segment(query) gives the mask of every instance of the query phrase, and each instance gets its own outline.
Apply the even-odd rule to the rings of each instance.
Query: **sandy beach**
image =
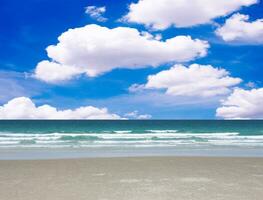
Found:
[[[229,158],[195,157],[136,157],[132,158],[99,158],[56,160],[31,160],[9,161],[0,161],[0,200],[46,200],[50,199],[55,200],[98,200],[96,199],[105,200],[168,200],[180,199],[224,200],[228,199],[235,200],[253,200],[262,199],[263,193],[263,158]]]

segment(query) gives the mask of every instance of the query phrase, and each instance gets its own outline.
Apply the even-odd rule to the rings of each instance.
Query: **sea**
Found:
[[[0,120],[0,159],[46,159],[96,157],[117,157],[140,156],[226,156],[263,157],[263,120]]]

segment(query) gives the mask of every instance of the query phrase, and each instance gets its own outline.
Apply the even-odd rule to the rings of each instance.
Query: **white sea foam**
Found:
[[[148,130],[147,133],[134,133],[129,130],[119,130],[121,131],[93,133],[48,133],[44,134],[36,133],[37,134],[29,133],[0,133],[0,148],[10,147],[35,148],[53,148],[72,147],[76,148],[106,146],[132,146],[136,147],[165,146],[172,146],[189,145],[189,147],[194,146],[210,145],[223,146],[263,146],[263,135],[259,135],[247,136],[241,135],[237,132],[209,133],[181,133],[174,130]]]
[[[108,133],[62,133],[40,134],[8,134],[0,135],[0,141],[5,140],[3,141],[14,140],[30,140],[34,139],[41,140],[58,140],[66,136],[70,136],[73,140],[75,136],[76,137],[82,136],[87,137],[95,137],[99,139],[150,139],[155,138],[166,139],[164,138],[170,139],[174,138],[179,139],[189,138],[193,137],[208,138],[221,138],[223,139],[232,136],[236,136],[240,133],[185,133],[170,133],[166,132],[160,133],[129,133],[125,132],[127,133],[114,133],[116,134]]]
[[[19,141],[0,141],[0,145],[14,144],[19,144]]]
[[[176,130],[146,130],[146,132],[157,133],[175,133],[178,131]]]
[[[119,134],[123,133],[127,133],[125,134],[133,132],[130,130],[121,130],[119,131],[112,131],[115,133],[121,133]]]

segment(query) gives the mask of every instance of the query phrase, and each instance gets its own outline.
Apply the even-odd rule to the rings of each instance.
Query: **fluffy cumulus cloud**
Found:
[[[103,17],[103,15],[106,11],[106,7],[99,7],[93,6],[89,6],[85,8],[85,13],[89,15],[92,18],[100,22],[104,22],[107,21],[107,18]]]
[[[35,70],[35,78],[46,81],[47,82],[55,82],[66,81],[72,79],[72,77],[76,76],[82,73],[83,71],[79,68],[71,66],[63,65],[60,64],[55,62],[52,62],[45,60],[38,63]]]
[[[137,29],[125,27],[120,27],[111,29],[97,25],[89,25],[80,28],[70,29],[58,37],[59,42],[58,44],[49,46],[46,50],[51,61],[42,61],[36,66],[35,73],[35,77],[41,80],[52,83],[70,79],[79,74],[85,74],[91,77],[97,76],[116,68],[126,68],[133,69],[151,66],[157,66],[164,63],[189,61],[206,55],[209,44],[205,41],[193,39],[189,36],[179,36],[168,39],[164,41],[161,41],[159,36],[154,36],[147,32],[139,32]]]
[[[217,117],[219,117],[227,119],[263,119],[263,108],[262,104],[263,100],[263,88],[258,89],[247,90],[241,89],[235,89],[233,93],[224,101],[222,102],[222,106],[217,109],[216,113]]]
[[[242,80],[238,78],[234,78],[228,75],[230,73],[223,69],[216,68],[210,65],[203,65],[193,64],[188,67],[181,65],[176,65],[168,70],[162,71],[154,75],[150,75],[148,78],[148,82],[143,86],[144,89],[164,89],[168,95],[179,96],[193,96],[208,97],[224,95],[230,93],[232,87],[240,83]],[[134,85],[136,86],[131,86],[130,91],[136,91],[136,87],[137,89],[142,91],[142,85]]]
[[[144,24],[152,27],[155,29],[165,29],[173,25],[179,27],[188,27],[208,23],[215,18],[222,16],[225,16],[233,12],[239,10],[243,6],[249,6],[258,2],[258,0],[219,0],[215,1],[211,0],[191,0],[189,3],[189,0],[140,0],[136,3],[132,3],[129,7],[129,11],[127,15],[122,18],[126,21]]]
[[[263,19],[259,19],[254,21],[249,21],[249,16],[247,15],[240,14],[236,14],[226,20],[225,24],[221,27],[216,30],[216,34],[221,37],[224,41],[233,42],[249,43],[254,44],[263,44]]]
[[[74,110],[57,110],[56,108],[49,105],[44,105],[37,107],[29,98],[23,97],[19,97],[11,100],[2,106],[0,106],[0,119],[120,119],[119,115],[109,113],[106,108],[98,108],[90,106],[82,107],[78,108]]]

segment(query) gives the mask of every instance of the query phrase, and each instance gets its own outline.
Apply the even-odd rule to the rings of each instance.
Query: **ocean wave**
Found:
[[[87,146],[97,147],[98,145],[103,146],[141,146],[161,145],[166,146],[178,146],[182,145],[197,146],[213,145],[218,146],[263,146],[263,135],[241,135],[237,132],[207,133],[181,133],[175,130],[147,130],[147,133],[136,133],[129,130],[120,130],[118,131],[110,132],[88,133],[90,132],[78,133],[57,133],[59,132],[41,134],[39,133],[0,133],[0,148],[11,147],[28,147],[32,148],[39,147],[68,147],[81,148]]]
[[[121,133],[125,134],[133,132],[130,130],[120,130],[118,131],[114,131],[112,132],[116,133],[123,134]]]
[[[177,130],[146,130],[146,132],[155,133],[175,133],[179,131]]]
[[[4,135],[0,135],[0,141],[11,140],[29,140],[33,139],[42,140],[86,140],[107,139],[150,139],[152,138],[169,139],[173,138],[178,139],[197,138],[219,138],[224,139],[234,137],[251,137],[249,136],[237,136],[240,134],[235,132],[227,133],[171,133],[165,132],[163,133],[114,133],[116,134],[108,133],[63,133],[41,134],[5,134],[3,138],[2,136]],[[253,136],[259,138],[261,137]]]

